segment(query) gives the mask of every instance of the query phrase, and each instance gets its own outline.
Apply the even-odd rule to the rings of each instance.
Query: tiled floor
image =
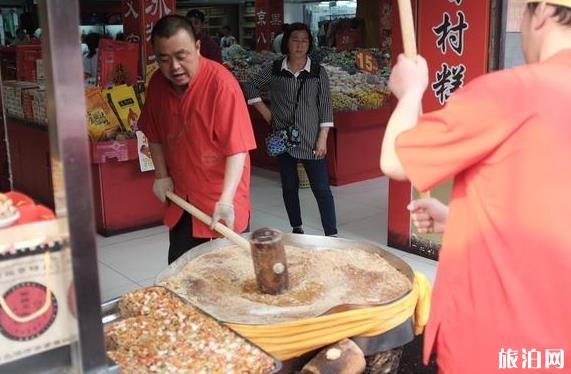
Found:
[[[133,289],[152,285],[156,275],[167,266],[168,235],[166,227],[162,226],[111,237],[98,237],[99,272],[102,296],[102,300],[109,300]],[[336,204],[339,236],[344,238],[365,240],[378,244],[385,245],[387,240],[387,197],[388,181],[385,177],[332,188]],[[273,227],[289,232],[290,227],[282,200],[278,174],[260,169],[253,169],[251,188],[253,215],[251,229],[265,226]],[[305,233],[315,235],[322,235],[321,225],[316,203],[310,189],[301,189],[300,194]],[[436,270],[436,262],[393,249],[389,249],[410,264],[414,270],[424,273],[433,281]]]

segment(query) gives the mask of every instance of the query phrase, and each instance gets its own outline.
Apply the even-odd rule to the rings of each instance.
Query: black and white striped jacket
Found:
[[[315,159],[314,151],[320,128],[327,127],[333,127],[333,114],[329,82],[326,70],[318,64],[314,63],[308,57],[305,67],[299,72],[295,74],[287,67],[287,57],[265,66],[252,80],[245,85],[245,94],[250,105],[261,101],[260,92],[262,88],[269,87],[272,116],[272,129],[286,129],[292,125],[300,129],[300,144],[287,152],[292,156],[299,159]],[[296,109],[297,92],[303,79],[306,80],[302,88],[299,101]]]

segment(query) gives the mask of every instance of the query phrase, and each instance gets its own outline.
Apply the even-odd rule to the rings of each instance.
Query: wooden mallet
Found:
[[[411,3],[411,0],[398,0],[398,6],[404,52],[405,56],[412,59],[416,58],[418,54],[417,51],[415,27],[414,22]],[[425,192],[420,192],[420,198],[430,198],[431,196],[430,190]],[[422,115],[422,108],[420,113]]]
[[[214,226],[214,230],[245,250],[251,252],[253,260],[258,290],[263,293],[276,295],[287,291],[288,287],[288,273],[286,256],[282,239],[284,238],[282,234],[279,230],[265,228],[257,230],[252,234],[249,241],[226,226],[218,222]],[[166,196],[174,203],[205,224],[210,226],[212,222],[212,218],[177,195],[171,192],[167,192]]]

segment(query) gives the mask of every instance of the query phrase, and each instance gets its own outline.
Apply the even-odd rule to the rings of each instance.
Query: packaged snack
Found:
[[[145,85],[147,88],[153,75],[158,69],[158,64],[156,63],[151,63],[146,66],[145,79]]]
[[[139,60],[139,44],[135,43],[119,41],[107,39],[101,39],[99,43],[99,57],[98,65],[100,86],[105,87],[124,84],[135,84],[137,80],[137,75]]]
[[[115,135],[120,129],[120,124],[118,119],[111,108],[108,103],[104,98],[101,88],[85,88],[86,103],[88,118],[88,130],[90,139],[94,143],[106,140],[113,139]]]
[[[141,111],[134,88],[132,86],[124,85],[120,85],[106,90],[106,94],[109,103],[117,115],[124,131],[129,134],[133,134],[138,129],[137,124]]]

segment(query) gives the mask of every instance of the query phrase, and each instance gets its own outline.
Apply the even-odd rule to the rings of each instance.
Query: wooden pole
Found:
[[[417,57],[418,53],[417,54],[416,36],[414,20],[411,3],[411,0],[398,0],[398,4],[400,21],[402,37],[403,41],[404,53],[406,57],[413,59]],[[420,193],[421,198],[430,198],[431,195],[430,191]],[[422,115],[422,108],[420,113]]]
[[[212,218],[177,195],[171,192],[167,192],[166,195],[171,201],[205,224],[210,226],[212,222]],[[250,251],[250,245],[247,239],[244,238],[226,226],[218,222],[213,229],[243,249]]]

